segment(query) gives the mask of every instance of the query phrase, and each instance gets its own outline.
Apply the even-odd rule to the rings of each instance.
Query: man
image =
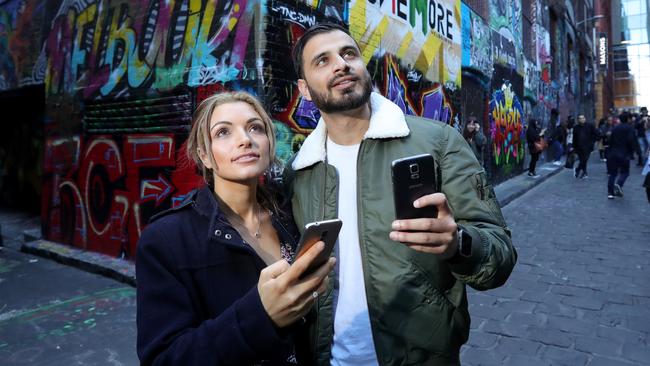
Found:
[[[612,199],[616,196],[623,197],[623,192],[622,188],[626,180],[629,175],[630,161],[637,148],[636,134],[634,128],[628,123],[632,116],[625,112],[619,118],[621,123],[615,126],[612,130],[609,140],[609,145],[607,161],[608,185],[608,199]]]
[[[639,147],[638,158],[637,166],[643,166],[645,159],[645,155],[648,151],[649,143],[646,134],[646,127],[648,123],[648,111],[646,107],[642,107],[640,110],[640,115],[636,120],[634,128],[635,128]]]
[[[577,154],[579,159],[579,164],[574,173],[575,177],[584,179],[588,178],[587,169],[587,164],[590,154],[593,150],[594,144],[597,138],[597,133],[594,125],[590,123],[586,123],[586,119],[584,115],[578,115],[578,122],[573,131],[573,147]]]
[[[308,222],[339,217],[344,222],[336,250],[337,264],[328,291],[320,297],[316,307],[316,318],[309,321],[309,347],[313,357],[308,364],[323,365],[400,365],[405,364],[438,365],[459,364],[459,347],[468,340],[470,322],[465,285],[481,290],[498,287],[506,281],[516,261],[516,253],[492,188],[472,151],[459,133],[445,124],[405,115],[399,107],[372,90],[372,84],[358,45],[345,29],[333,24],[320,24],[309,29],[294,46],[293,58],[301,94],[320,109],[322,117],[293,160],[286,176],[293,190],[292,199],[294,217],[300,229]],[[440,193],[424,196],[414,202],[414,207],[437,206],[438,217],[395,221],[391,184],[391,162],[395,159],[423,153],[432,153],[436,162]]]

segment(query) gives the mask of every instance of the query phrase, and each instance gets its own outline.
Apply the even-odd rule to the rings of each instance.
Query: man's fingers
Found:
[[[434,193],[427,195],[423,196],[418,199],[413,203],[414,207],[419,208],[429,206],[436,206],[438,213],[438,218],[442,218],[447,216],[451,216],[451,210],[447,202],[445,194],[441,193]]]
[[[457,224],[448,218],[441,219],[423,218],[417,219],[397,220],[392,223],[392,229],[396,231],[425,231],[435,233],[453,232],[457,230]]]
[[[453,240],[454,234],[453,232],[436,233],[423,231],[419,232],[392,231],[389,235],[390,239],[409,245],[420,245],[437,246],[449,243]]]

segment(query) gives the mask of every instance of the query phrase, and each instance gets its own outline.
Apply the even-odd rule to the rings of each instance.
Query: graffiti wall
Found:
[[[492,52],[492,42],[491,40],[492,32],[486,22],[466,5],[462,3],[462,43],[463,47],[462,54],[462,68],[473,68],[489,78],[492,73],[493,64],[494,62]]]
[[[20,87],[42,83],[45,74],[43,59],[38,57],[40,52],[41,39],[43,38],[41,25],[45,20],[45,2],[33,0],[8,0],[0,3],[0,91],[14,89]]]
[[[272,116],[276,121],[276,134],[277,138],[276,153],[281,160],[285,161],[289,159],[291,155],[299,149],[307,134],[315,128],[320,117],[320,113],[312,102],[300,97],[296,82],[298,78],[288,57],[291,53],[293,45],[306,29],[318,22],[327,21],[344,24],[347,17],[347,8],[343,8],[332,1],[320,1],[316,5],[293,1],[274,0],[267,2],[263,11],[266,16],[265,27],[262,33],[265,38],[265,46],[262,60],[262,72],[259,80],[263,85],[264,100]]]
[[[526,123],[522,101],[523,89],[523,78],[510,68],[496,65],[492,80],[492,91],[489,104],[489,134],[491,142],[491,158],[492,182],[496,184],[522,172],[523,168],[525,148],[525,133]]]
[[[312,2],[183,0],[179,1],[142,0],[138,1],[109,0],[89,1],[62,1],[52,12],[51,30],[44,39],[41,55],[46,61],[44,84],[46,92],[45,151],[42,219],[44,224],[44,235],[51,240],[126,258],[133,258],[137,240],[151,215],[179,204],[191,190],[203,182],[185,156],[185,145],[194,107],[213,93],[225,90],[246,90],[262,99],[271,111],[278,133],[278,153],[284,161],[299,147],[304,135],[313,129],[318,118],[313,109],[300,103],[291,64],[287,62],[286,56],[297,38],[306,28],[325,18],[344,21],[345,13],[336,2],[323,1],[312,6]],[[272,32],[262,27],[276,27]],[[272,35],[265,40],[263,34]]]
[[[360,43],[362,53],[378,90],[396,103],[407,113],[440,120],[450,124],[456,124],[459,118],[461,75],[461,4],[460,0],[387,2],[370,0],[356,1],[350,1],[349,29],[352,35]]]
[[[506,65],[516,69],[519,74],[523,74],[523,52],[521,52],[523,47],[522,40],[522,11],[521,0],[489,0],[490,18],[490,26],[493,31],[492,41],[493,45],[493,51],[495,62]]]

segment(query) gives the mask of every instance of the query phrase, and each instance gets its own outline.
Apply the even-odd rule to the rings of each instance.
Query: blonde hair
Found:
[[[192,122],[192,126],[187,143],[187,155],[190,160],[194,161],[208,185],[213,187],[214,183],[214,174],[213,170],[206,167],[201,158],[202,154],[209,160],[212,167],[217,167],[217,166],[211,151],[212,139],[210,132],[210,122],[212,114],[217,107],[228,103],[243,102],[249,104],[261,118],[265,127],[266,133],[269,140],[269,165],[267,172],[271,171],[280,164],[275,155],[275,148],[276,142],[275,129],[272,121],[262,104],[252,95],[246,92],[240,91],[235,92],[224,92],[213,95],[202,101],[194,113]],[[277,206],[271,194],[258,185],[258,197],[267,208],[277,210]]]

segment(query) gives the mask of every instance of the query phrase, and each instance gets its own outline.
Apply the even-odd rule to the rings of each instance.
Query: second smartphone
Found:
[[[431,218],[437,217],[437,210],[435,206],[428,206],[420,208],[415,208],[412,203],[419,198],[429,194],[436,193],[436,183],[435,162],[433,156],[429,154],[422,154],[394,160],[391,166],[394,202],[396,215],[396,219]]]

